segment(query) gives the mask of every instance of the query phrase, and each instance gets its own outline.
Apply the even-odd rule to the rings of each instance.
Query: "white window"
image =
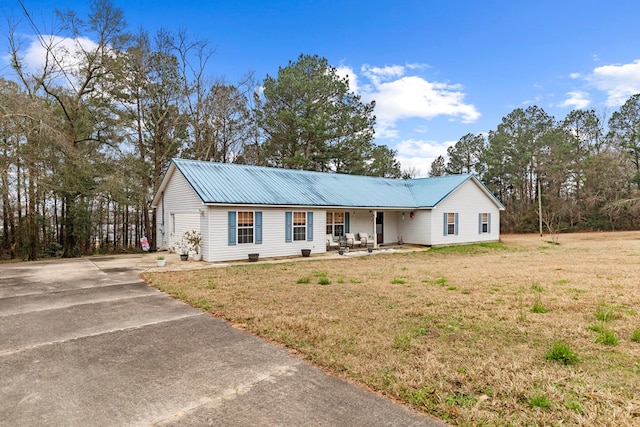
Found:
[[[307,240],[307,228],[306,226],[307,212],[293,212],[293,241],[302,241]]]
[[[456,228],[455,213],[447,213],[447,235],[454,235],[456,230]]]
[[[237,232],[238,238],[237,240],[239,244],[248,243],[254,243],[254,212],[246,212],[238,211],[237,214]]]
[[[345,228],[345,212],[327,212],[326,230],[326,234],[330,234],[337,237],[344,236]]]
[[[488,233],[489,231],[489,217],[488,213],[482,213],[481,216],[481,232],[484,233]]]

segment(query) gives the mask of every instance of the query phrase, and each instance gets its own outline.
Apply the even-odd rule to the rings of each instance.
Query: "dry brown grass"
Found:
[[[146,279],[155,287],[187,301],[256,334],[289,347],[313,363],[404,402],[413,407],[457,425],[640,425],[640,343],[630,340],[640,324],[640,232],[621,232],[562,235],[558,246],[536,236],[504,236],[502,244],[478,245],[344,259],[320,259],[307,262],[234,266],[195,271],[146,274]],[[566,365],[544,359],[548,350],[557,340],[566,343],[579,358],[576,364]],[[613,330],[619,342],[616,346],[596,342],[601,329]],[[549,310],[545,313],[532,313],[535,302]],[[598,311],[606,313],[605,320],[596,319]],[[324,276],[331,282],[327,285],[318,284]],[[548,408],[535,406],[546,399]]]

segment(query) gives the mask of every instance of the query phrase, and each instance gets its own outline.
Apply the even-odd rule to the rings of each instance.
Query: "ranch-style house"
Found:
[[[152,203],[157,215],[157,249],[171,249],[183,245],[185,232],[194,230],[201,236],[200,251],[204,261],[212,262],[246,260],[249,254],[257,253],[262,258],[300,255],[302,249],[308,249],[313,253],[322,253],[342,247],[372,247],[401,243],[431,246],[493,241],[499,241],[500,212],[505,209],[498,199],[473,174],[453,175],[405,180],[189,160],[173,158]]]

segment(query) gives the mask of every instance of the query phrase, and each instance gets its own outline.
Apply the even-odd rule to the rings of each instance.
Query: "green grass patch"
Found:
[[[548,409],[551,405],[551,404],[547,397],[543,394],[535,394],[528,399],[528,404],[529,402],[530,406],[539,408],[544,409]]]
[[[600,333],[604,332],[606,328],[602,325],[598,324],[594,325],[591,325],[586,328],[589,330],[595,332]]]
[[[618,317],[617,309],[613,306],[603,302],[598,305],[597,310],[595,315],[596,319],[600,321],[605,322],[613,320]]]
[[[584,410],[583,406],[579,401],[575,400],[569,400],[564,403],[564,406],[568,409],[573,411],[579,414],[583,414]]]
[[[578,360],[577,356],[569,346],[562,342],[554,342],[549,350],[545,356],[546,360],[553,361],[566,365],[570,365],[575,364]]]
[[[605,345],[612,346],[616,346],[620,343],[614,331],[610,329],[603,329],[596,338],[596,342]]]
[[[508,250],[507,246],[500,242],[483,242],[483,243],[459,245],[445,246],[435,246],[430,249],[428,253],[445,254],[466,254],[464,255],[487,253],[493,250]]]
[[[394,336],[392,347],[395,349],[400,350],[409,350],[412,346],[412,339],[411,335],[404,333],[400,334],[398,334]]]
[[[446,398],[446,402],[448,406],[455,406],[465,408],[470,408],[474,406],[477,401],[475,397],[467,394],[461,393],[458,393],[450,395]]]
[[[538,283],[537,282],[533,282],[531,286],[531,288],[533,291],[541,293],[545,291],[544,287]]]
[[[548,309],[542,305],[542,304],[539,298],[534,302],[534,303],[531,309],[529,310],[533,313],[547,313],[548,311]]]
[[[308,277],[301,277],[303,278],[299,278],[296,282],[298,284],[306,284],[310,283],[310,278]]]
[[[636,342],[640,343],[640,329],[635,329],[632,334],[630,339],[632,342]]]
[[[404,284],[407,282],[402,278],[394,278],[393,280],[392,278],[391,284]]]
[[[327,285],[331,284],[331,280],[326,277],[320,277],[318,281],[318,284],[323,285]]]
[[[445,277],[438,277],[433,283],[437,285],[444,286],[447,284],[447,278]]]
[[[211,309],[211,305],[210,303],[207,299],[203,298],[196,299],[198,300],[193,301],[193,306],[194,306],[201,309],[205,311],[209,311]]]
[[[208,281],[208,284],[206,285],[206,289],[213,290],[217,288],[217,284],[216,283],[212,281]]]

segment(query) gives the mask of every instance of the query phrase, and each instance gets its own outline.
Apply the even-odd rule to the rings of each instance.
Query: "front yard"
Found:
[[[266,339],[280,343],[308,361],[454,425],[640,425],[640,232],[561,235],[557,246],[537,236],[504,236],[502,243],[419,250],[411,253],[381,254],[343,259],[323,257],[310,261],[234,266],[193,271],[146,273],[144,278],[153,286]]]

